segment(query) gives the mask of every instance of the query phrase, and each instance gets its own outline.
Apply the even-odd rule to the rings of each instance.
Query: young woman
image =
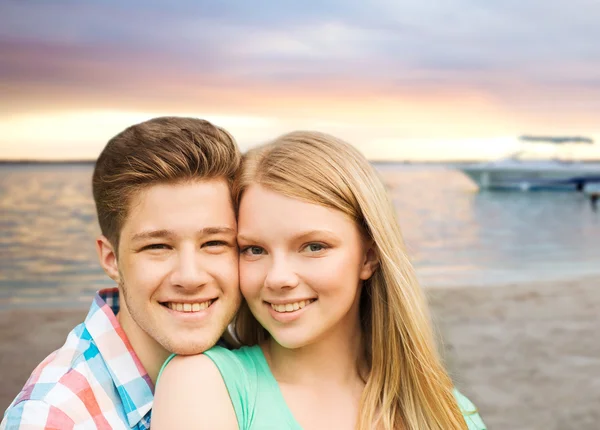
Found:
[[[454,389],[438,355],[424,297],[407,256],[393,206],[375,170],[355,148],[331,136],[313,132],[293,132],[247,154],[233,192],[238,211],[238,242],[240,250],[240,287],[245,300],[235,323],[236,335],[245,346],[233,352],[217,346],[200,356],[176,357],[165,367],[156,391],[152,423],[153,430],[177,428],[260,429],[359,429],[364,430],[485,429],[473,405]]]

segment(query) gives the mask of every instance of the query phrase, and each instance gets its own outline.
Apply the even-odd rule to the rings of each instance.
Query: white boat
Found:
[[[595,196],[600,196],[600,181],[596,182],[594,182],[586,183],[583,189],[584,194],[590,196],[590,197]]]
[[[523,191],[536,190],[559,190],[582,191],[587,184],[600,182],[600,162],[589,162],[568,160],[556,158],[547,159],[531,158],[531,153],[526,148],[502,160],[470,164],[458,168],[478,185],[480,189],[501,190],[519,190]],[[537,142],[550,143],[555,145],[570,144],[593,144],[592,139],[580,137],[546,137],[522,136],[521,140],[528,142]]]

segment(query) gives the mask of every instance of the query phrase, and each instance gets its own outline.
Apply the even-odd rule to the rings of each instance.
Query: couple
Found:
[[[152,430],[189,428],[224,429],[485,429],[473,405],[454,388],[437,354],[425,300],[404,249],[393,206],[380,179],[364,157],[351,146],[331,136],[312,132],[293,132],[241,156],[231,135],[202,119],[158,118],[130,127],[109,141],[96,163],[92,186],[102,234],[96,241],[100,263],[119,288],[99,291],[85,321],[70,333],[64,346],[46,358],[35,370],[5,414],[1,429],[149,428],[152,414]]]

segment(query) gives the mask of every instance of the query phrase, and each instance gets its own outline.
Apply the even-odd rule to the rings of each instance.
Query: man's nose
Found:
[[[176,264],[173,270],[171,279],[173,284],[177,287],[191,290],[196,289],[204,285],[210,280],[210,276],[202,263],[202,260],[199,249],[183,249],[178,252]]]

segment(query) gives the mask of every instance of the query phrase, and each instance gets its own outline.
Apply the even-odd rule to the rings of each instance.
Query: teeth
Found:
[[[283,304],[271,304],[272,309],[273,309],[277,312],[282,312],[280,313],[288,312],[292,312],[303,308],[314,301],[314,299],[303,301],[298,302]]]
[[[188,313],[193,312],[197,312],[206,309],[212,304],[213,300],[207,300],[209,301],[194,303],[180,303],[170,302],[166,303],[166,306],[171,309],[180,312],[184,312]]]

